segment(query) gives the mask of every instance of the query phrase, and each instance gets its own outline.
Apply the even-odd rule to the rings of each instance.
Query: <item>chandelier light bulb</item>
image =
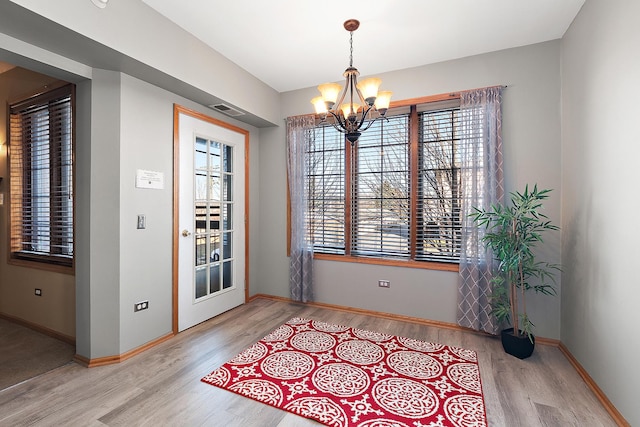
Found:
[[[375,102],[375,108],[379,111],[381,115],[384,115],[388,109],[390,104],[390,100],[392,95],[392,91],[380,91],[377,95]]]
[[[327,106],[323,97],[324,96],[319,96],[312,99],[311,102],[314,105],[316,114],[317,114],[325,116],[328,112]]]
[[[341,85],[334,83],[326,83],[318,86],[318,90],[319,90],[327,106],[326,109],[332,109],[336,103],[342,89]]]
[[[378,94],[378,89],[381,84],[381,79],[373,77],[361,80],[357,86],[368,105],[373,105],[375,101]]]
[[[358,104],[356,103],[350,104],[352,103],[345,103],[347,104],[342,104],[341,107],[340,107],[344,117],[350,120],[355,120],[358,110],[362,107]]]

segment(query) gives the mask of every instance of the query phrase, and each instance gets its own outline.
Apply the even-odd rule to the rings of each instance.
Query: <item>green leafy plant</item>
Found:
[[[560,271],[560,265],[546,262],[536,261],[534,251],[538,243],[543,243],[542,232],[560,229],[551,223],[545,215],[539,212],[542,206],[542,201],[548,198],[548,194],[551,190],[538,190],[536,184],[530,192],[527,184],[523,193],[517,192],[511,193],[511,204],[507,207],[500,204],[493,205],[487,210],[475,208],[471,216],[476,224],[486,229],[482,240],[486,248],[490,248],[499,262],[498,273],[492,280],[493,293],[492,300],[493,313],[500,322],[512,323],[513,333],[519,336],[526,335],[533,343],[532,332],[534,325],[527,315],[526,292],[530,290],[547,295],[555,295],[555,272]]]

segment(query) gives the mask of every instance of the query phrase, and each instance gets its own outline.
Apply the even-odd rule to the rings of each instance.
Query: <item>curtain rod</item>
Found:
[[[444,93],[433,95],[429,95],[421,97],[407,99],[407,100],[396,101],[395,106],[393,101],[389,108],[395,108],[413,103],[420,103],[416,100],[425,99],[424,103],[440,101],[449,98],[453,98],[460,97],[460,93],[483,89],[500,88],[505,89],[509,86],[505,85],[495,85],[493,86],[481,87],[473,89],[464,90],[455,92]],[[307,114],[303,114],[286,117],[282,119],[285,121],[289,118],[294,118],[310,116],[318,116],[314,113],[309,113]],[[428,101],[428,99],[432,99],[432,101]],[[415,100],[417,102],[411,102]]]

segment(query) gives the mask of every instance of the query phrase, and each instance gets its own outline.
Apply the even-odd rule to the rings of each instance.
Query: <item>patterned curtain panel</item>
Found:
[[[462,157],[461,174],[462,224],[458,295],[457,323],[461,326],[494,334],[498,332],[500,326],[492,313],[491,304],[492,291],[491,280],[498,266],[491,252],[486,250],[482,241],[484,230],[478,227],[469,216],[475,207],[487,209],[491,204],[502,203],[504,195],[501,126],[501,95],[502,87],[492,87],[464,92],[461,96],[461,149]]]
[[[313,254],[313,244],[309,239],[309,234],[306,229],[306,221],[307,201],[305,190],[306,161],[305,157],[308,132],[315,127],[315,120],[314,115],[287,117],[287,149],[288,159],[287,166],[290,203],[291,208],[290,215],[291,238],[290,245],[290,277],[289,282],[291,299],[295,301],[307,302],[313,300],[313,283],[312,276]]]

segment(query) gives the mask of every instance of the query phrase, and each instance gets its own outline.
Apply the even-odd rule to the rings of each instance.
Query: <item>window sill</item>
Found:
[[[360,257],[325,254],[314,254],[314,260],[322,260],[344,262],[367,264],[422,269],[443,271],[458,272],[459,270],[459,264],[455,263],[421,262],[409,260],[402,260],[378,258]]]
[[[75,270],[73,266],[68,266],[60,265],[52,263],[36,261],[32,260],[15,258],[11,258],[8,260],[8,264],[22,267],[27,268],[43,270],[60,273],[60,274],[75,275]]]

